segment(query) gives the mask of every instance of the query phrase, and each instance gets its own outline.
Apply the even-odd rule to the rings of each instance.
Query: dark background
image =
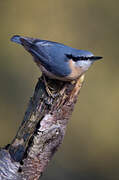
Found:
[[[61,147],[55,156],[44,174],[43,180],[96,180],[119,180],[119,77],[119,45],[119,0],[18,0],[0,0],[0,145],[3,146],[11,142],[21,122],[30,97],[32,96],[36,82],[41,73],[32,60],[32,57],[19,46],[9,41],[12,35],[17,34],[60,42],[79,49],[83,49],[91,51],[96,55],[103,56],[103,60],[94,64],[86,74],[85,82],[80,94],[80,96],[74,112],[68,127],[64,141]]]

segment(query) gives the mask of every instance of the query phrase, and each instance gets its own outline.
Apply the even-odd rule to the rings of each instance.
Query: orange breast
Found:
[[[72,80],[76,79],[82,75],[83,71],[79,66],[76,66],[76,63],[71,59],[70,61],[69,59],[69,64],[71,71],[71,73],[67,76],[66,77],[67,79]]]

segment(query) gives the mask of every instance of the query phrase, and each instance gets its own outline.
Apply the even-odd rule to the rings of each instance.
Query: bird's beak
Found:
[[[98,56],[92,56],[91,58],[90,56],[90,60],[95,61],[102,59],[104,57]]]

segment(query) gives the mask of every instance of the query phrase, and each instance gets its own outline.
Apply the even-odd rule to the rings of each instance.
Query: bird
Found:
[[[47,76],[52,79],[56,79],[64,81],[69,81],[77,79],[79,77],[86,72],[93,63],[97,60],[101,59],[103,57],[99,56],[94,56],[91,52],[84,50],[80,50],[67,46],[63,44],[51,41],[43,40],[35,38],[24,37],[17,35],[16,35],[11,38],[11,41],[21,45],[32,55],[35,62],[38,66],[42,72],[44,74]]]
[[[50,79],[54,79],[62,81],[72,81],[77,79],[88,70],[91,65],[96,61],[102,59],[102,57],[100,56],[95,56],[90,52],[86,50],[81,50],[74,48],[68,46],[61,43],[35,38],[25,37],[17,35],[14,35],[11,39],[11,41],[16,43],[22,45],[26,51],[28,51],[33,57],[34,62],[37,64],[43,74],[44,75]]]

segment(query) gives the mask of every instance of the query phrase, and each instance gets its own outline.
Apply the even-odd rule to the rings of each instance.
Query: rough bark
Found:
[[[46,88],[46,84],[44,81],[43,76],[39,79],[34,92],[33,96],[30,100],[23,120],[16,135],[11,144],[0,150],[0,179],[19,180],[38,180],[41,176],[47,166],[49,162],[61,143],[63,139],[66,129],[67,124],[71,115],[78,97],[79,92],[84,80],[84,75],[77,80],[70,82],[63,82],[46,78],[47,84],[51,91],[53,96],[47,94]]]

